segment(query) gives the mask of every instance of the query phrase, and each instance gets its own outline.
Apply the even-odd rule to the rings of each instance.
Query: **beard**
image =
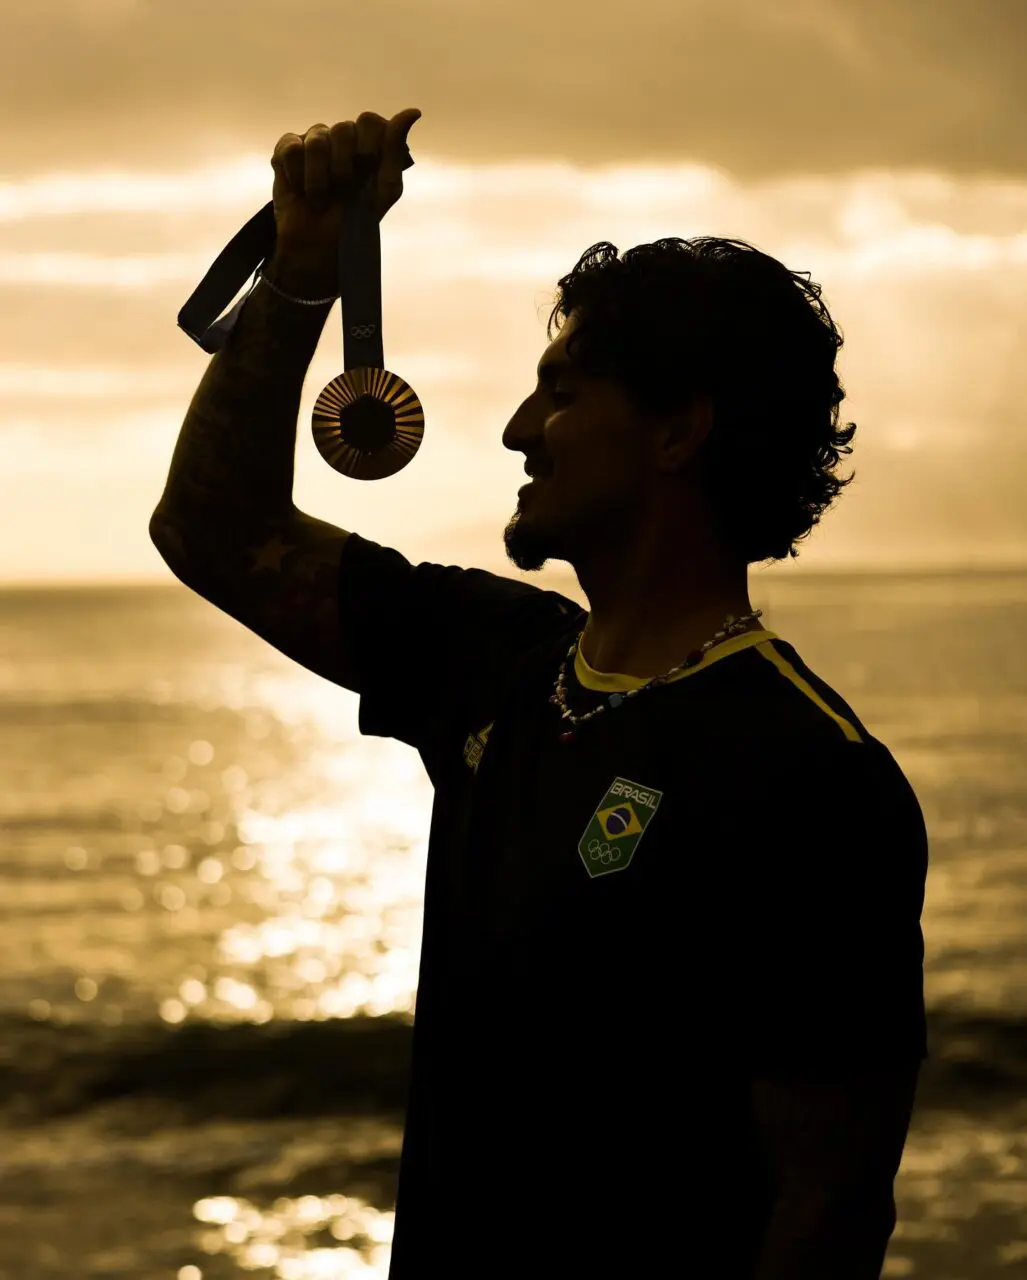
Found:
[[[535,572],[544,568],[549,559],[564,561],[576,569],[591,558],[607,550],[622,547],[633,538],[641,513],[641,502],[637,496],[623,493],[615,499],[606,498],[572,513],[562,507],[556,524],[537,509],[540,492],[523,500],[503,531],[503,542],[508,559],[522,572]]]
[[[525,523],[520,510],[513,515],[503,531],[503,541],[508,559],[521,571],[530,572],[541,570],[554,555],[552,533],[533,527],[530,521]]]

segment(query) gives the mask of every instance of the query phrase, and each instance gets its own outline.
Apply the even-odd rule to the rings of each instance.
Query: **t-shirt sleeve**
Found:
[[[350,686],[360,699],[358,724],[361,734],[394,738],[416,748],[425,758],[462,715],[485,684],[502,679],[516,658],[557,631],[580,611],[580,605],[559,594],[479,569],[424,562],[414,565],[396,550],[351,533],[341,552],[339,582],[340,614],[353,657],[355,683]]]
[[[749,808],[753,872],[740,926],[748,958],[745,996],[752,1063],[767,1070],[834,1070],[918,1061],[927,1056],[923,979],[924,946],[921,922],[928,858],[927,832],[916,794],[885,747],[872,742],[846,742],[808,754],[781,753],[781,761],[771,764],[772,794],[764,793],[762,813]]]

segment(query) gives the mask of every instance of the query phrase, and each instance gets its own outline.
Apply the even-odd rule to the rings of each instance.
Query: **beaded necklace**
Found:
[[[575,726],[610,708],[615,710],[626,700],[649,689],[666,684],[677,672],[694,667],[702,661],[707,651],[722,640],[745,630],[750,622],[758,619],[763,613],[758,609],[736,620],[734,615],[728,615],[725,626],[699,648],[692,650],[682,662],[662,675],[655,677],[644,685],[624,693],[614,692],[592,710],[576,717],[567,706],[565,681],[568,663],[573,659],[584,633],[584,627],[570,647],[558,673],[554,692],[550,697],[550,702],[561,709],[562,718]],[[574,739],[574,730],[570,729],[558,735],[558,741],[566,743]]]

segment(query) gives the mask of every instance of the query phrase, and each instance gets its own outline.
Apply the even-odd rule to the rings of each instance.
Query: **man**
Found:
[[[479,569],[420,563],[292,508],[291,465],[300,388],[328,310],[298,307],[269,287],[255,290],[195,396],[150,533],[179,579],[307,668],[360,695],[359,730],[416,747],[435,788],[411,1080],[390,1277],[736,1277],[742,1280],[868,1280],[878,1277],[896,1216],[893,1192],[926,1045],[920,920],[927,864],[927,840],[918,800],[888,750],[787,642],[762,626],[748,599],[747,564],[792,552],[836,492],[838,384],[832,366],[839,339],[780,264],[735,241],[665,242],[586,264],[560,282],[566,322],[502,438],[534,474],[503,537],[510,561],[528,571],[556,558],[572,564],[590,605]],[[321,296],[300,277],[273,266],[269,274],[287,296]]]

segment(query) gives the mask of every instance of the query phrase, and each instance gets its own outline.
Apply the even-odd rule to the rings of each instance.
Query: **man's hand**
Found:
[[[361,182],[369,171],[376,171],[375,206],[380,220],[403,195],[403,170],[414,164],[407,145],[408,132],[422,112],[410,107],[388,120],[372,112],[362,112],[356,121],[312,125],[302,137],[292,132],[281,135],[270,162],[274,170],[273,202],[276,225],[275,264],[287,270],[296,266],[305,278],[337,284],[339,235],[346,210],[351,207]]]

